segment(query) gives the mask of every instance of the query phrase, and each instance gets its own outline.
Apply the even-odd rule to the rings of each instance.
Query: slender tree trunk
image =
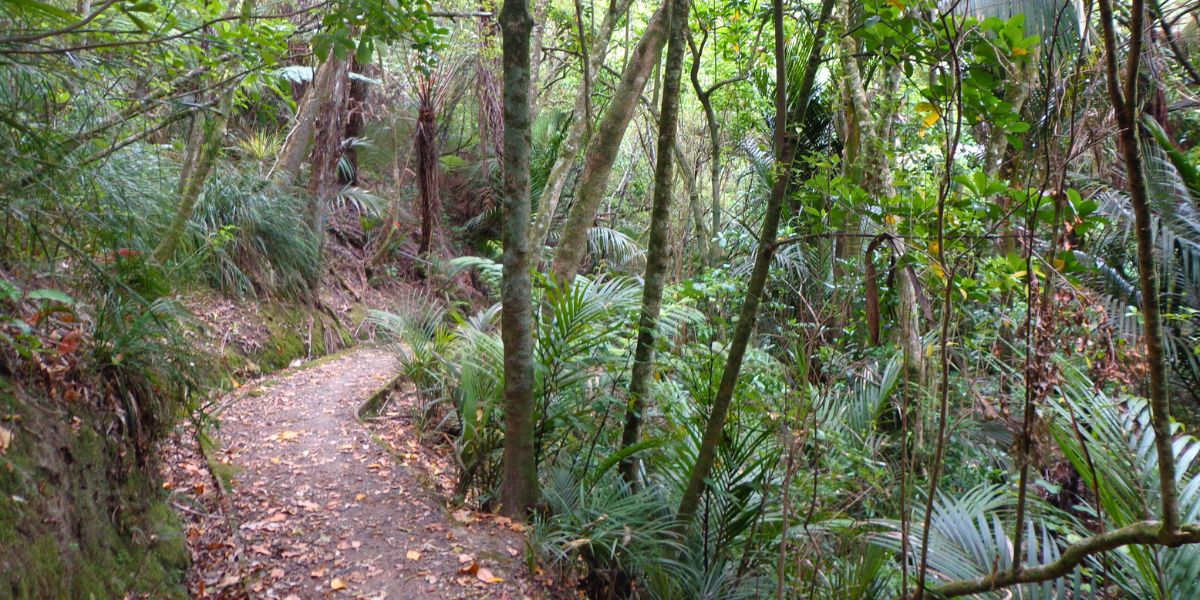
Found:
[[[530,206],[530,152],[531,136],[530,35],[533,24],[527,0],[505,0],[500,16],[502,36],[504,138],[503,197],[503,261],[501,330],[504,353],[504,378],[505,440],[501,489],[502,513],[521,519],[538,502],[540,497],[534,440],[534,392],[531,269],[529,238]]]
[[[348,81],[349,89],[346,108],[346,123],[342,138],[347,142],[362,136],[365,131],[365,112],[366,102],[369,92],[368,83],[360,79],[352,79]],[[349,177],[339,179],[340,183],[358,186],[359,182],[359,173],[357,152],[353,146],[347,144],[344,150],[344,154],[350,167]],[[350,72],[361,75],[367,67],[354,59],[350,66]]]
[[[668,234],[673,183],[673,168],[676,161],[679,101],[686,28],[690,6],[688,0],[672,0],[670,10],[670,33],[668,45],[658,133],[653,201],[641,309],[621,447],[628,448],[639,442],[647,396],[650,390],[654,363],[656,334],[670,249]],[[631,485],[637,485],[638,459],[632,455],[619,465],[622,476]]]
[[[847,165],[853,180],[857,180],[868,194],[883,197],[894,197],[896,193],[892,172],[885,149],[885,141],[877,135],[878,128],[872,116],[856,58],[857,48],[853,39],[847,36],[842,39],[841,58],[844,83],[848,96],[849,118],[854,126],[847,129],[858,133],[858,156],[854,164]],[[898,298],[899,342],[904,351],[904,366],[910,380],[920,383],[925,381],[919,309],[914,274],[909,268],[897,268],[895,278]],[[892,245],[898,256],[904,253],[904,244],[893,236]],[[850,3],[843,12],[844,26],[850,27]],[[885,125],[884,130],[891,129]]]
[[[633,57],[622,74],[621,80],[587,148],[583,172],[578,186],[578,192],[569,212],[553,267],[554,275],[559,284],[569,285],[581,264],[587,245],[587,231],[592,225],[597,211],[605,196],[607,183],[629,122],[632,118],[652,70],[658,62],[668,34],[667,12],[669,0],[665,1],[651,19],[633,53]]]
[[[710,237],[718,234],[722,226],[722,178],[721,147],[719,123],[711,103],[711,98],[706,97],[703,104],[707,121],[710,141],[710,161],[709,168],[711,195],[711,224],[709,244],[709,263],[714,266],[721,260],[720,246]]]
[[[180,182],[180,200],[175,214],[163,237],[153,251],[153,260],[159,264],[165,264],[174,254],[186,230],[187,222],[191,219],[193,212],[218,156],[226,129],[227,118],[223,112],[232,108],[232,93],[225,93],[229,101],[222,100],[217,108],[218,115],[200,117],[198,147],[188,165],[187,177]],[[198,143],[194,139],[191,143]]]
[[[688,199],[688,207],[695,232],[697,250],[703,262],[707,262],[714,256],[709,247],[712,237],[708,229],[708,224],[704,221],[703,208],[700,198],[700,192],[696,174],[691,163],[687,159],[680,146],[676,144],[674,150],[676,160]]]
[[[187,223],[191,218],[197,203],[220,152],[226,131],[229,114],[234,108],[234,100],[239,81],[230,82],[222,93],[213,114],[195,117],[200,121],[193,123],[188,145],[199,143],[198,147],[188,148],[178,189],[180,197],[176,212],[164,235],[152,253],[153,260],[162,265],[173,256],[185,232]],[[256,0],[242,0],[238,22],[244,24],[248,20],[256,5]]]
[[[1149,384],[1149,396],[1159,469],[1162,510],[1161,539],[1166,543],[1174,542],[1179,536],[1180,520],[1175,461],[1170,423],[1170,404],[1160,310],[1159,286],[1154,259],[1155,242],[1149,196],[1138,135],[1137,94],[1144,29],[1145,8],[1142,0],[1133,0],[1130,12],[1130,36],[1123,90],[1117,59],[1115,23],[1110,0],[1099,0],[1104,48],[1107,85],[1118,128],[1118,144],[1125,165],[1130,201],[1134,214],[1138,272]]]
[[[531,235],[531,245],[539,253],[543,247],[571,168],[576,159],[588,125],[582,117],[586,111],[588,101],[586,89],[581,88],[576,95],[573,111],[574,119],[568,129],[567,134],[560,146],[558,155],[546,180],[539,202],[539,207]],[[613,0],[595,36],[593,45],[589,54],[589,78],[594,78],[604,63],[611,36],[620,17],[627,12],[633,0]]]
[[[327,96],[339,69],[336,58],[331,56],[317,67],[312,81],[297,107],[297,111],[293,125],[286,138],[271,172],[270,176],[276,185],[294,185],[298,180],[301,167],[308,154],[315,132],[318,112],[321,106],[321,99]]]
[[[721,230],[722,214],[722,148],[720,134],[720,124],[712,102],[712,95],[722,87],[743,79],[743,76],[733,77],[716,83],[706,89],[700,84],[700,70],[704,47],[708,38],[707,33],[698,46],[690,35],[687,39],[692,58],[690,77],[694,91],[703,109],[709,141],[711,158],[709,165],[709,174],[711,189],[711,237]],[[720,259],[720,247],[709,238],[710,249],[706,260],[714,266]]]
[[[776,160],[772,192],[766,210],[755,259],[746,294],[730,344],[725,366],[705,429],[695,464],[692,469],[677,512],[677,527],[686,529],[695,514],[715,460],[747,345],[754,330],[759,303],[767,280],[774,251],[780,216],[787,193],[795,153],[794,136],[785,135],[788,119],[787,79],[783,19],[783,0],[773,0],[773,7],[776,80],[774,137]],[[797,121],[803,123],[816,74],[819,68],[827,30],[832,12],[833,0],[823,0],[810,51],[797,95],[800,100]]]
[[[537,0],[534,10],[533,35],[531,54],[531,74],[530,78],[532,99],[530,113],[530,121],[534,122],[537,118],[541,103],[539,90],[541,65],[543,57],[543,43],[545,32],[547,11],[551,0]]]

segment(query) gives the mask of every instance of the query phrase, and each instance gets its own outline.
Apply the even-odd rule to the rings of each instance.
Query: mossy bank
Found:
[[[134,592],[156,598],[186,598],[182,583],[189,559],[179,520],[162,491],[136,462],[133,446],[120,432],[119,424],[62,402],[50,401],[21,389],[8,379],[0,380],[0,424],[11,436],[0,454],[0,599],[86,598],[118,598]]]

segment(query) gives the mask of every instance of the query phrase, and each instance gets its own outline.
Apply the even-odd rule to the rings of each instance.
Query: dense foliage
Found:
[[[86,323],[85,362],[148,433],[175,419],[203,373],[180,340],[190,325],[173,299],[203,287],[232,298],[323,304],[323,293],[410,281],[418,292],[366,321],[398,344],[405,374],[424,399],[419,422],[451,447],[459,469],[456,501],[530,520],[530,561],[576,580],[589,597],[719,598],[732,597],[892,598],[940,594],[996,598],[1189,598],[1200,594],[1200,339],[1200,143],[1200,10],[1190,2],[849,0],[810,2],[621,1],[393,2],[79,2],[4,0],[0,16],[0,199],[5,211],[0,243],[0,339],[5,375],[61,355],[64,323]]]

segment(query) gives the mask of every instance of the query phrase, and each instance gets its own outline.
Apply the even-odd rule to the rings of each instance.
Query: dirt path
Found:
[[[533,582],[521,579],[524,542],[520,526],[500,518],[447,507],[443,497],[451,476],[446,457],[421,445],[402,405],[387,412],[385,418],[365,425],[355,417],[361,403],[389,383],[398,368],[393,352],[365,347],[286,372],[274,378],[246,386],[226,399],[220,412],[219,452],[208,456],[218,464],[230,465],[235,474],[230,491],[218,495],[221,515],[201,509],[215,492],[187,477],[207,468],[194,457],[179,456],[180,467],[168,474],[168,485],[192,497],[178,503],[188,520],[188,540],[198,558],[192,593],[206,597],[415,599],[436,598],[518,598],[542,596]]]

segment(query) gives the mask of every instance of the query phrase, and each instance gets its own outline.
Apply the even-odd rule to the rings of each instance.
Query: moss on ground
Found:
[[[133,460],[134,451],[119,433],[100,434],[115,431],[85,411],[65,407],[9,389],[0,390],[0,419],[15,432],[12,444],[0,458],[0,598],[27,599],[59,598],[102,599],[123,597],[131,593],[157,598],[186,598],[183,581],[190,559],[180,521],[166,501],[164,494]]]

